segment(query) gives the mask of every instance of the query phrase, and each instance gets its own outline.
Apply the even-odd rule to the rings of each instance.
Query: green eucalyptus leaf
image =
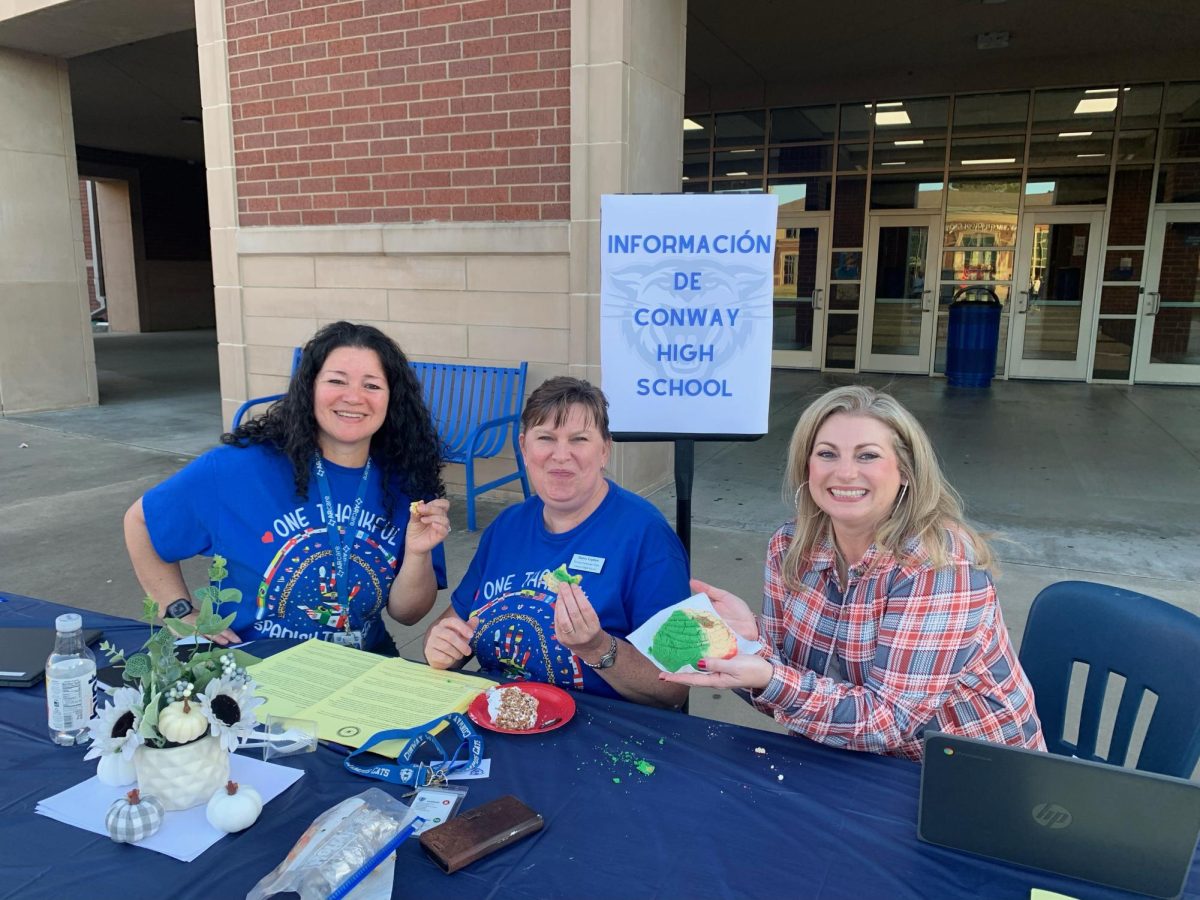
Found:
[[[218,589],[212,586],[204,586],[197,589],[194,593],[195,599],[201,602],[214,600],[218,593]]]
[[[150,658],[147,654],[139,653],[128,659],[125,665],[125,677],[132,679],[140,679],[150,674],[151,670],[151,663]]]
[[[210,581],[219,582],[228,576],[227,564],[227,560],[223,557],[219,555],[214,555],[208,573]]]
[[[209,614],[198,617],[196,625],[197,629],[200,634],[210,636],[220,633],[224,627],[222,618],[209,612]]]
[[[219,600],[221,604],[233,602],[240,602],[242,597],[242,592],[236,588],[227,588],[219,591]]]

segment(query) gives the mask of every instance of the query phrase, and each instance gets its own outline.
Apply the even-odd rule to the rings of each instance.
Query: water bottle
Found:
[[[45,675],[49,734],[54,743],[64,746],[72,746],[88,741],[88,724],[93,715],[94,691],[97,668],[95,657],[83,640],[81,615],[73,613],[58,616],[55,623],[57,631],[54,648],[47,660]]]

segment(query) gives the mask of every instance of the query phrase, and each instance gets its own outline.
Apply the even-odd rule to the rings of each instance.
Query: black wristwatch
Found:
[[[175,600],[168,604],[163,613],[163,618],[173,618],[180,619],[195,612],[195,608],[190,600],[186,598],[181,598]]]
[[[595,663],[591,663],[581,659],[588,667],[595,669],[605,669],[611,667],[615,664],[615,658],[617,653],[618,643],[616,636],[610,636],[610,645],[608,651]]]

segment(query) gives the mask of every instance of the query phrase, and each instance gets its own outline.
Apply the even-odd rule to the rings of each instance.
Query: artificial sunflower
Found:
[[[240,742],[248,739],[256,729],[257,721],[254,711],[255,707],[265,702],[264,698],[254,696],[255,684],[244,677],[228,669],[221,676],[212,680],[198,697],[201,711],[211,726],[211,734],[218,736],[222,747],[230,751],[236,750]]]
[[[111,703],[97,711],[89,726],[91,745],[84,759],[121,752],[131,762],[135,750],[143,741],[139,731],[143,701],[141,690],[133,687],[119,687],[111,692]]]

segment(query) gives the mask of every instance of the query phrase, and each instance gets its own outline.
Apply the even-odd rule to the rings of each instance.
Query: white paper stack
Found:
[[[134,785],[119,787],[105,785],[94,776],[80,784],[40,801],[35,809],[37,813],[97,834],[106,835],[105,816],[112,803],[129,792]],[[159,831],[134,845],[165,854],[185,862],[194,860],[225,835],[207,822],[205,804],[187,810],[167,811]],[[230,780],[256,788],[266,805],[304,775],[303,771],[233,753],[231,757]]]

